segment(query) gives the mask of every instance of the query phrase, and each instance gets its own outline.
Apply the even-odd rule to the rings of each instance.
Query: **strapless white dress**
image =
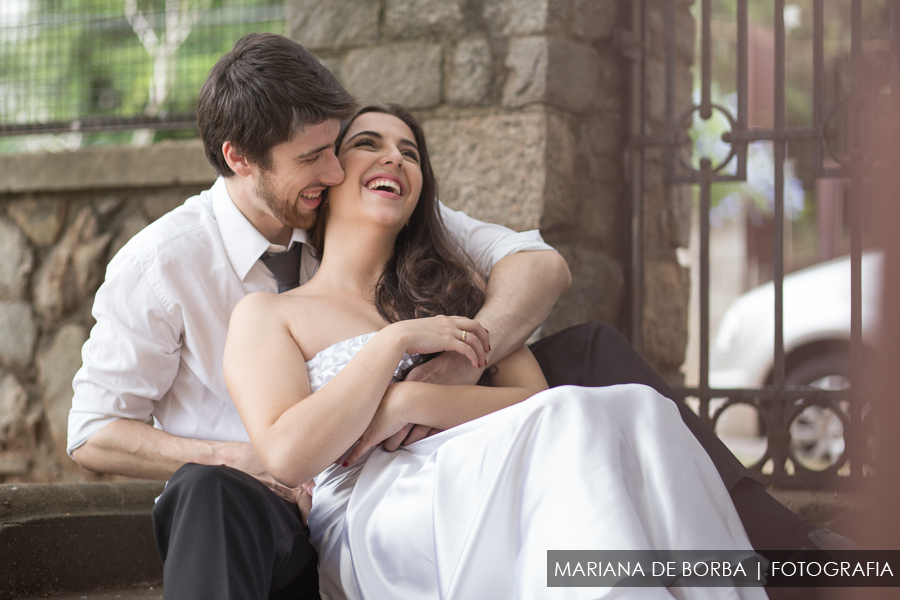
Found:
[[[538,394],[525,401],[435,435],[392,453],[376,447],[358,464],[342,468],[343,457],[317,477],[309,523],[312,543],[319,553],[320,594],[325,599],[373,600],[574,599],[603,598],[767,598],[761,588],[547,588],[547,550],[746,549],[752,548],[729,496],[709,457],[683,423],[674,404],[650,388],[637,384],[603,388],[557,387]],[[342,341],[316,355],[307,365],[313,392],[329,382],[375,333]]]

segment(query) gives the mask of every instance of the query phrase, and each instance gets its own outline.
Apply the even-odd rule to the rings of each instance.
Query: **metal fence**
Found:
[[[713,101],[712,0],[700,0],[699,76],[700,101],[685,113],[676,115],[674,69],[676,34],[674,0],[663,0],[666,10],[667,132],[648,136],[637,118],[631,132],[633,165],[632,188],[632,336],[640,350],[643,308],[643,196],[641,170],[649,148],[664,148],[666,180],[671,184],[692,184],[699,189],[700,233],[700,360],[699,386],[681,389],[681,394],[698,402],[701,418],[714,428],[725,410],[738,403],[755,408],[766,443],[765,453],[749,469],[763,484],[792,487],[840,489],[853,486],[871,472],[870,440],[875,419],[868,406],[869,394],[863,382],[864,341],[862,337],[861,286],[865,182],[886,168],[868,153],[869,142],[875,137],[891,91],[900,89],[900,0],[890,0],[891,39],[887,87],[869,86],[873,69],[863,59],[863,0],[849,0],[850,31],[849,84],[845,93],[831,85],[826,89],[824,0],[812,0],[812,123],[789,126],[786,121],[785,0],[774,0],[774,128],[755,128],[748,126],[748,0],[736,0],[736,113]],[[813,177],[837,177],[849,180],[849,203],[852,306],[850,351],[851,373],[849,389],[829,390],[787,384],[783,313],[784,301],[785,162],[787,143],[811,145]],[[710,210],[713,185],[747,180],[748,145],[761,139],[774,145],[774,278],[774,326],[773,365],[769,384],[756,389],[710,389]],[[799,458],[791,437],[791,425],[811,405],[827,409],[840,419],[845,443],[843,452],[832,464],[812,469]],[[721,163],[702,156],[697,167],[685,158],[692,141],[686,130],[695,113],[708,120],[717,111],[725,116],[731,129],[722,136],[731,151]],[[647,40],[646,8],[649,0],[641,0],[633,5],[633,32]],[[638,83],[639,113],[646,102],[644,57],[636,58],[633,79]]]
[[[142,128],[173,129],[194,127],[197,93],[211,66],[243,34],[256,31],[284,32],[283,0],[4,0],[0,5],[0,136],[74,131],[91,132]]]

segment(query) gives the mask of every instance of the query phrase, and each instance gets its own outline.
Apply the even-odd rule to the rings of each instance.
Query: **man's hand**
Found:
[[[408,375],[405,381],[413,381],[446,385],[474,385],[480,378],[485,368],[474,368],[466,358],[458,353],[445,352],[433,359],[415,368]],[[490,352],[484,355],[490,364]]]
[[[303,525],[308,528],[308,518],[311,510],[312,500],[312,496],[315,485],[314,480],[309,480],[297,488],[291,489],[292,497],[287,499],[298,506],[300,512]]]
[[[224,442],[223,453],[227,465],[247,473],[265,485],[280,497],[298,506],[301,514],[303,524],[306,526],[311,506],[313,489],[315,485],[314,481],[310,480],[296,488],[291,488],[277,481],[267,472],[250,444],[245,442]]]
[[[485,369],[476,369],[462,355],[446,352],[414,369],[407,376],[406,381],[413,381],[451,385],[476,384]],[[408,424],[398,432],[384,441],[383,446],[387,451],[394,451],[402,445],[408,445],[438,432],[439,430],[422,425]],[[489,352],[486,357],[490,363]]]

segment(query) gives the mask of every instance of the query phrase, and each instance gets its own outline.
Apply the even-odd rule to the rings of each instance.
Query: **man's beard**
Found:
[[[293,228],[305,230],[311,229],[316,223],[318,211],[305,212],[300,209],[300,203],[294,198],[282,198],[277,195],[271,185],[271,179],[266,172],[261,172],[254,193],[266,203],[275,218],[282,224]]]

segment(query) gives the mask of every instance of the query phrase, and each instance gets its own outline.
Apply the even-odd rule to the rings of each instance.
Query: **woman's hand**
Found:
[[[400,431],[409,424],[409,420],[404,411],[403,401],[404,385],[402,381],[388,387],[387,391],[369,425],[363,433],[359,441],[342,466],[348,466],[353,464],[369,450]]]
[[[485,353],[490,351],[489,334],[477,321],[463,317],[436,316],[427,318],[399,321],[386,327],[381,331],[397,336],[408,354],[428,354],[447,351],[457,352],[467,357],[475,369],[487,367]]]

